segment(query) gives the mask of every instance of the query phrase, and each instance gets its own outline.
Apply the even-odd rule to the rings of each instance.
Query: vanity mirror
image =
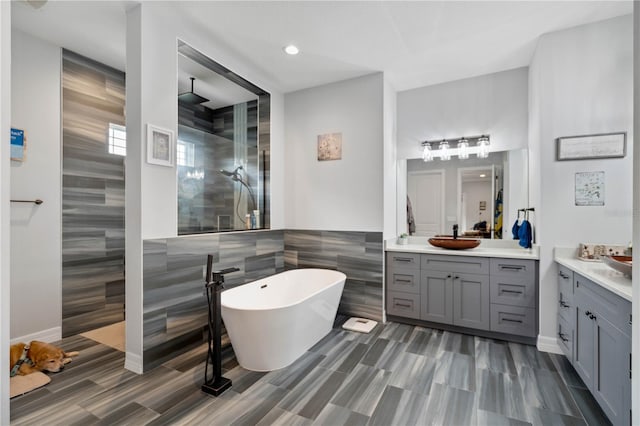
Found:
[[[399,166],[398,189],[398,232],[409,232],[408,216],[413,215],[415,230],[412,235],[421,236],[450,235],[454,223],[459,225],[459,235],[480,238],[511,239],[511,226],[517,215],[517,209],[527,205],[528,195],[527,149],[498,152],[491,152],[487,158],[470,158],[463,160],[455,157],[447,161],[440,160],[425,162],[421,159],[402,160]],[[408,210],[406,202],[411,206]]]
[[[186,234],[270,228],[269,196],[270,112],[270,94],[239,76],[182,41],[178,41],[178,136],[176,157],[178,186],[178,235]]]

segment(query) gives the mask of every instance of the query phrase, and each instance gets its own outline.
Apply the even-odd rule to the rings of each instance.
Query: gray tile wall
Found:
[[[315,231],[304,230],[286,230],[285,235],[285,264],[288,269],[314,267],[339,270],[347,275],[347,279],[338,312],[352,316],[359,316],[380,321],[382,320],[382,282],[383,246],[382,233],[378,232]]]
[[[219,269],[236,266],[240,271],[226,276],[226,287],[230,288],[292,268],[318,267],[341,270],[348,276],[339,310],[341,313],[379,319],[382,315],[382,233],[277,230],[252,232],[207,234],[144,241],[144,291],[143,295],[144,323],[143,327],[144,341],[144,371],[148,370],[202,342],[206,337],[207,308],[204,293],[204,267],[207,254],[214,254],[214,268]]]
[[[62,194],[62,335],[65,337],[124,320],[124,157],[108,153],[108,133],[109,123],[124,125],[125,87],[125,77],[123,73],[63,49],[62,97],[63,143]]]

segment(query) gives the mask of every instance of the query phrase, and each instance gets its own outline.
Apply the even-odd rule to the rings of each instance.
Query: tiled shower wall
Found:
[[[62,333],[65,337],[124,320],[124,157],[108,153],[108,133],[109,123],[124,125],[125,87],[125,77],[123,73],[64,49],[63,58],[62,88],[63,142],[62,193]]]
[[[207,254],[214,254],[214,269],[220,269],[236,266],[240,271],[226,276],[226,287],[228,288],[278,273],[286,269],[316,267],[339,270],[347,274],[347,280],[338,312],[350,315],[362,316],[379,320],[382,316],[382,233],[280,230],[251,232],[210,234],[144,241],[144,288],[143,292],[144,320],[144,370],[146,371],[202,342],[204,338],[207,319],[206,299],[203,292],[204,267]]]

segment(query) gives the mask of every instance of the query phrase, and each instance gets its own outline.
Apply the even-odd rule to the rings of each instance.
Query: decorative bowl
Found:
[[[451,237],[435,237],[428,240],[431,245],[442,248],[446,249],[457,250],[469,249],[477,247],[480,243],[480,239],[459,238],[455,239]]]
[[[617,256],[613,255],[609,256],[605,255],[601,257],[605,264],[613,269],[622,273],[627,277],[631,278],[632,274],[632,256]]]

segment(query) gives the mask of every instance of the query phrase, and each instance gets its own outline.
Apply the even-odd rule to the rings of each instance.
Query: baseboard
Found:
[[[125,357],[125,361],[124,368],[137,374],[143,374],[143,368],[142,357],[138,355],[134,354],[130,352],[126,352]]]
[[[564,354],[557,342],[557,338],[548,336],[538,335],[537,344],[537,350],[544,352],[548,352],[558,354]]]
[[[28,343],[35,340],[44,342],[49,343],[58,341],[62,339],[61,327],[55,327],[49,329],[14,338],[10,340],[10,344],[21,343]]]

